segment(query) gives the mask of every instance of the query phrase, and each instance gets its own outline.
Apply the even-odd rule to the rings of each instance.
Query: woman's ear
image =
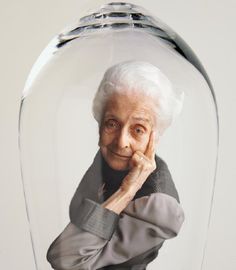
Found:
[[[100,144],[101,132],[101,124],[99,122],[98,129],[99,137],[98,141],[98,145],[100,148]]]

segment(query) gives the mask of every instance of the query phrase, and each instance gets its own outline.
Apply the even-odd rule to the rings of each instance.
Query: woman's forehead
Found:
[[[152,99],[149,97],[142,95],[136,96],[134,99],[131,95],[125,94],[127,95],[121,95],[117,94],[112,96],[108,101],[105,107],[104,114],[105,118],[109,117],[116,118],[121,120],[125,120],[129,119],[131,121],[141,121],[147,123],[153,124],[154,119],[154,105]]]
[[[116,107],[117,108],[123,106],[124,109],[128,107],[137,108],[143,108],[147,107],[152,106],[154,105],[153,98],[148,96],[143,93],[131,92],[132,93],[126,92],[128,93],[115,93],[109,97],[106,103],[106,108]]]

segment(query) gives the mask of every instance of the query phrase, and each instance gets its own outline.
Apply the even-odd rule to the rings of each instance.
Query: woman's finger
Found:
[[[148,144],[145,152],[144,155],[151,160],[154,158],[155,154],[155,132],[153,131],[151,131]]]

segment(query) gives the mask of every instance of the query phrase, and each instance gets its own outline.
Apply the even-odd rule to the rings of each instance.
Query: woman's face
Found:
[[[129,162],[134,152],[138,150],[144,153],[148,144],[151,131],[154,130],[154,105],[151,98],[141,94],[114,94],[108,101],[105,108],[102,122],[100,127],[99,134],[100,134],[99,143],[102,155],[111,168],[118,170],[125,170],[129,169]]]

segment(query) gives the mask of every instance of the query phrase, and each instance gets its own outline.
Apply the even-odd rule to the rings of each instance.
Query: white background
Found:
[[[98,5],[100,1],[74,1],[70,0],[64,1],[54,0],[48,1],[44,0],[38,1],[31,0],[13,1],[2,1],[0,11],[0,34],[1,38],[0,63],[1,70],[0,107],[0,181],[1,185],[0,192],[0,255],[1,269],[8,270],[15,269],[34,270],[34,264],[24,200],[23,190],[21,181],[17,140],[17,128],[20,99],[26,78],[35,60],[51,39],[66,26],[79,18],[82,10]],[[197,55],[206,69],[214,87],[219,108],[220,126],[220,137],[219,160],[216,187],[206,255],[203,270],[236,270],[235,244],[236,238],[236,202],[235,189],[236,173],[234,152],[235,148],[236,128],[235,124],[236,106],[235,75],[236,49],[236,2],[232,0],[200,0],[196,1],[190,0],[180,0],[176,1],[162,0],[130,1],[145,7],[172,28],[187,42]]]

